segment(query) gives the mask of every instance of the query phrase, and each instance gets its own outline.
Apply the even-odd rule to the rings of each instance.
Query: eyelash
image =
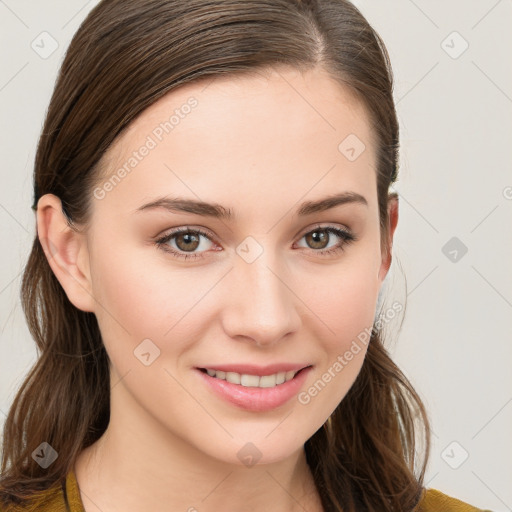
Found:
[[[305,233],[301,238],[316,231],[321,231],[339,236],[342,240],[339,244],[328,249],[319,250],[311,249],[312,251],[321,255],[322,257],[331,255],[345,250],[345,246],[350,244],[358,240],[358,237],[348,231],[332,226],[318,226],[313,229]],[[183,253],[169,247],[167,243],[179,234],[187,233],[198,234],[203,236],[212,241],[209,234],[197,228],[192,229],[187,227],[183,228],[178,228],[155,241],[156,245],[163,250],[179,258],[186,259],[192,258],[193,259],[202,258],[201,253]]]

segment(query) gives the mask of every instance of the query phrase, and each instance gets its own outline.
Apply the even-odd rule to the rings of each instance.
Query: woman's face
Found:
[[[365,111],[352,95],[320,70],[303,73],[288,69],[266,75],[232,77],[188,84],[168,94],[141,114],[110,148],[102,163],[103,180],[93,192],[91,224],[85,236],[92,296],[90,309],[96,314],[111,364],[112,384],[111,424],[181,446],[226,462],[247,464],[277,461],[295,453],[321,427],[352,385],[365,358],[367,336],[373,324],[378,293],[388,268],[380,249],[375,147]],[[359,200],[323,202],[344,193]]]

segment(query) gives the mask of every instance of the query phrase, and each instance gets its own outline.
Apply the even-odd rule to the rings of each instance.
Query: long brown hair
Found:
[[[390,251],[388,220],[389,186],[397,179],[399,131],[393,96],[393,79],[389,56],[381,39],[358,10],[347,0],[216,0],[215,4],[208,0],[103,0],[91,11],[74,36],[61,67],[38,146],[34,176],[34,210],[40,197],[49,192],[59,197],[70,225],[86,223],[90,215],[92,191],[100,179],[97,164],[117,136],[145,109],[177,86],[204,78],[240,74],[281,64],[305,71],[319,66],[357,95],[369,114],[377,149],[377,183],[382,251]],[[39,356],[14,399],[4,426],[0,489],[0,504],[23,503],[36,494],[58,483],[73,467],[78,454],[102,436],[110,419],[109,361],[94,314],[74,308],[52,271],[36,235],[22,279],[21,298],[29,329],[37,344]],[[429,420],[422,401],[406,377],[393,362],[384,346],[382,329],[373,328],[364,364],[353,386],[326,423],[305,444],[306,453],[325,511],[412,511],[420,501],[430,446]],[[58,457],[48,468],[42,468],[30,455],[44,441],[58,451]],[[416,452],[418,427],[425,433],[423,464],[418,464]]]

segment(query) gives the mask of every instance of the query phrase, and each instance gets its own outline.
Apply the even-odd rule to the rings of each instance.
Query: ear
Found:
[[[45,194],[39,199],[37,207],[37,234],[51,269],[60,283],[71,303],[80,310],[88,312],[94,312],[95,301],[92,295],[92,290],[89,267],[89,256],[85,234],[81,232],[71,223],[63,212],[61,200],[53,194]]]
[[[398,222],[398,213],[399,205],[398,194],[394,193],[388,195],[388,237],[386,241],[386,246],[382,252],[382,261],[379,273],[379,278],[382,282],[385,278],[391,265],[392,259],[392,249],[394,233]]]

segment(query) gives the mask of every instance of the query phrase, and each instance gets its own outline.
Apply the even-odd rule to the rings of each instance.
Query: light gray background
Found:
[[[387,301],[408,299],[402,332],[389,348],[428,406],[434,430],[432,451],[426,484],[475,505],[497,511],[512,511],[512,378],[510,369],[512,358],[512,236],[512,181],[510,148],[512,139],[512,2],[508,0],[455,1],[399,0],[360,0],[355,2],[386,42],[395,75],[395,94],[401,127],[401,165],[397,190],[400,195],[400,219],[395,237],[393,266],[387,283]],[[35,232],[31,180],[35,148],[60,62],[74,32],[96,1],[72,0],[0,0],[0,120],[1,170],[0,219],[3,249],[0,256],[0,426],[22,379],[36,359],[35,345],[28,332],[18,298],[21,274]],[[51,41],[44,30],[59,43],[55,53],[43,59],[30,45],[39,45],[39,53],[51,51]],[[454,237],[468,248],[465,254],[455,247],[442,248]]]

